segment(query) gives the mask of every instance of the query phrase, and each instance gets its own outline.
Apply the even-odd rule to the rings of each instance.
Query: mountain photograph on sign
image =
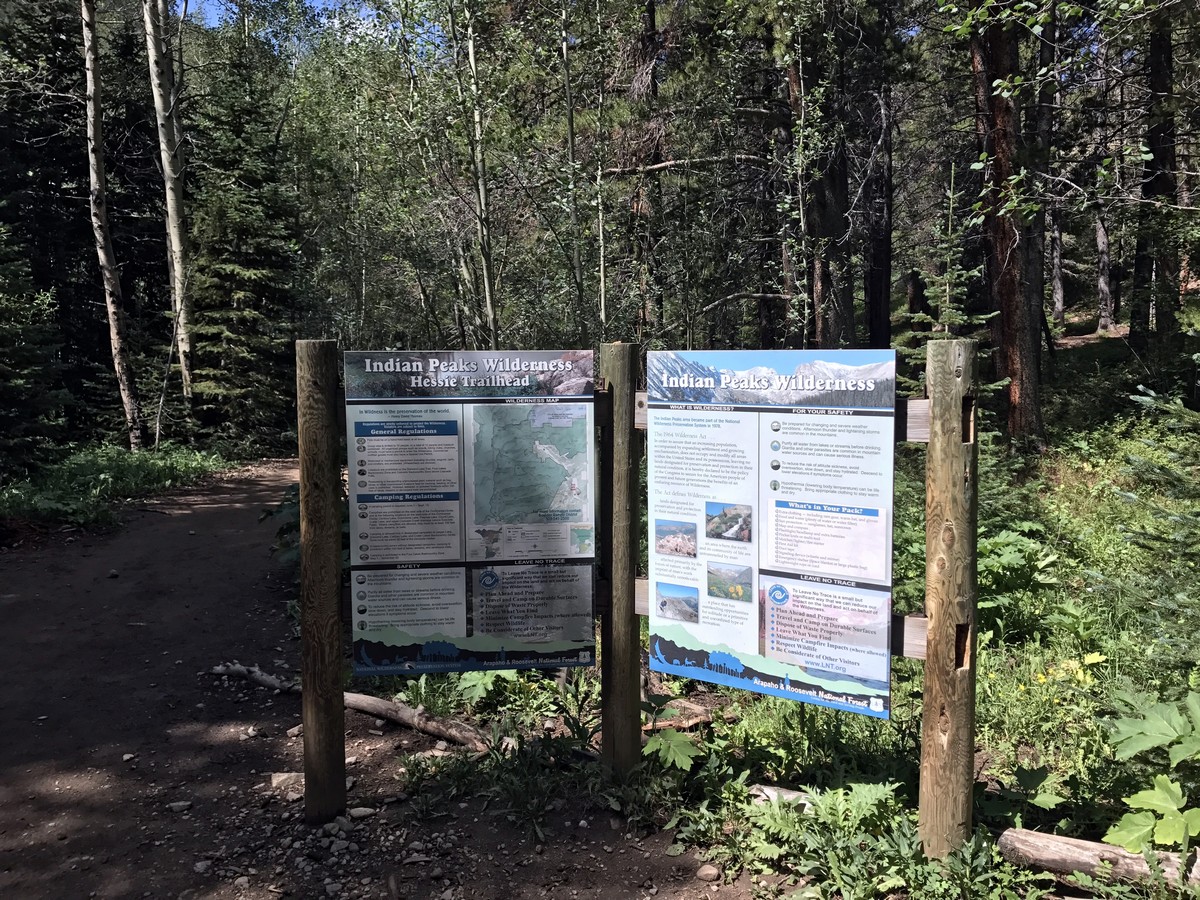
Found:
[[[735,566],[707,563],[707,593],[709,597],[734,600],[748,603],[754,599],[752,580],[752,568],[747,566]]]
[[[661,554],[695,558],[697,554],[697,528],[696,523],[663,519],[656,519],[654,525],[655,545],[655,552]]]
[[[808,406],[891,409],[895,402],[894,364],[877,362],[855,365],[815,357],[795,367],[762,365],[743,370],[735,370],[708,363],[727,358],[728,354],[705,351],[689,352],[657,352],[647,355],[647,388],[650,402],[679,403]],[[763,352],[755,355],[769,361],[771,353]]]
[[[680,621],[694,623],[699,622],[699,590],[693,587],[662,582],[657,582],[655,588],[655,602],[658,614],[663,617]]]

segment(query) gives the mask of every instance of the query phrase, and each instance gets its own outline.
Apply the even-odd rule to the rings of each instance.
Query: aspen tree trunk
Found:
[[[866,207],[866,246],[864,252],[864,300],[869,347],[885,349],[891,346],[892,239],[894,198],[891,81],[887,64],[889,38],[893,31],[890,3],[885,0],[874,0],[875,21],[868,32],[872,58],[871,77],[879,111],[879,120],[876,147],[872,152],[873,166],[864,192]]]
[[[867,217],[867,246],[865,250],[864,293],[869,347],[887,349],[891,344],[891,301],[893,202],[893,171],[890,100],[881,94],[890,88],[883,85],[879,100],[881,111],[880,157],[876,164],[878,168],[870,177],[867,199],[869,205]]]
[[[1052,75],[1056,70],[1056,52],[1057,18],[1056,6],[1051,5],[1048,18],[1039,37],[1038,60],[1039,70],[1044,73],[1038,89],[1032,131],[1032,151],[1029,155],[1031,173],[1039,182],[1036,187],[1041,191],[1049,174],[1054,133],[1054,116],[1057,79]],[[1046,205],[1040,202],[1026,230],[1025,288],[1035,357],[1040,374],[1040,330],[1045,318]],[[1048,348],[1052,353],[1053,345],[1048,341]]]
[[[91,219],[104,290],[114,368],[124,412],[131,451],[141,450],[144,442],[144,430],[135,380],[125,344],[125,323],[120,275],[112,244],[106,209],[106,177],[102,118],[101,83],[98,67],[95,0],[81,0],[81,17],[86,83],[87,144],[89,165]]]
[[[1096,177],[1097,207],[1095,221],[1095,241],[1097,253],[1096,283],[1097,287],[1097,333],[1107,333],[1115,323],[1116,310],[1112,290],[1112,273],[1110,243],[1107,225],[1107,208],[1102,198],[1106,189],[1104,172],[1101,163],[1097,160]],[[1105,154],[1110,140],[1108,116],[1108,102],[1109,84],[1107,66],[1107,42],[1102,41],[1098,49],[1096,63],[1099,101],[1096,142],[1101,159]]]
[[[1114,326],[1114,306],[1111,285],[1111,270],[1109,236],[1102,208],[1097,214],[1095,228],[1097,263],[1098,332],[1107,332]]]
[[[499,349],[499,317],[491,227],[490,201],[485,148],[485,125],[476,55],[475,6],[469,1],[466,8],[466,54],[469,78],[468,85],[472,122],[469,139],[473,173],[475,202],[475,215],[481,267],[480,278],[483,294],[485,325],[488,335],[488,347],[493,350]],[[454,10],[454,0],[449,3],[451,31],[456,57],[460,52]],[[460,85],[460,98],[464,95]]]
[[[649,107],[643,114],[652,131],[646,135],[650,148],[642,151],[641,162],[648,170],[640,175],[631,200],[636,240],[634,248],[642,305],[637,327],[637,338],[641,340],[664,324],[665,296],[659,277],[655,255],[658,239],[655,220],[662,208],[662,185],[658,170],[653,168],[664,160],[663,146],[664,126],[658,105],[657,63],[662,47],[662,38],[657,25],[657,0],[646,0],[642,5],[641,22],[637,61],[638,70],[630,86],[630,95],[633,100],[644,103]]]
[[[175,316],[175,342],[179,360],[183,394],[190,403],[192,396],[192,305],[187,289],[187,258],[182,145],[183,133],[179,107],[179,91],[165,30],[169,20],[165,0],[141,0],[151,88],[155,106],[157,130],[164,184],[167,236],[173,312]]]
[[[1056,201],[1051,212],[1051,287],[1054,322],[1061,328],[1065,325],[1065,294],[1063,276],[1063,256],[1061,210]]]
[[[598,81],[598,94],[596,108],[597,123],[596,128],[599,135],[599,150],[596,154],[596,170],[595,185],[597,210],[598,262],[598,306],[601,342],[606,339],[608,322],[606,284],[606,258],[604,212],[603,180],[604,146],[605,77],[603,72]],[[596,14],[597,34],[603,34],[600,0],[596,0]]]
[[[572,285],[576,307],[576,315],[580,324],[580,345],[585,346],[590,343],[589,328],[591,317],[588,313],[584,293],[585,289],[581,250],[582,237],[578,209],[576,145],[574,103],[569,54],[568,5],[564,2],[560,8],[561,23],[560,44],[566,118],[568,169],[568,210],[570,226],[570,256]]]

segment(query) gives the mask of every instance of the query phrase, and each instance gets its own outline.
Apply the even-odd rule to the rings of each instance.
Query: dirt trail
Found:
[[[258,521],[262,509],[274,506],[297,476],[292,462],[259,465],[196,490],[142,504],[127,515],[125,526],[109,535],[51,538],[35,549],[10,551],[0,557],[0,613],[6,644],[0,697],[5,732],[0,747],[0,896],[13,897],[177,895],[193,878],[191,826],[166,806],[171,801],[217,802],[231,769],[270,769],[266,745],[238,739],[260,717],[240,704],[212,703],[204,669],[231,657],[268,663],[280,653],[284,597],[269,550],[276,524]],[[282,709],[273,719],[292,719]]]
[[[209,485],[133,507],[121,528],[105,535],[58,536],[0,553],[0,613],[4,647],[0,705],[0,898],[159,898],[265,900],[269,898],[530,898],[748,899],[748,884],[720,885],[697,880],[698,860],[664,855],[670,835],[639,839],[606,814],[567,805],[549,815],[544,845],[482,798],[465,797],[448,809],[418,812],[397,786],[398,755],[433,748],[432,739],[347,712],[348,771],[353,781],[349,802],[363,817],[320,830],[303,825],[299,786],[271,789],[270,774],[302,771],[302,738],[286,733],[299,723],[299,698],[206,674],[217,663],[236,660],[282,674],[296,669],[299,647],[286,614],[290,578],[269,555],[276,524],[258,519],[297,477],[294,461],[276,461],[241,470]]]

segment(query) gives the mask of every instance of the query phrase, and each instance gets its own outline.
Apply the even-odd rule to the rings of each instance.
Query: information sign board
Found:
[[[356,675],[592,665],[595,649],[593,613],[595,548],[594,363],[592,351],[464,352],[438,351],[358,351],[345,354],[354,663]]]
[[[655,670],[884,718],[890,715],[890,650],[895,374],[894,351],[739,351],[649,352],[647,361],[649,491],[650,667]]]

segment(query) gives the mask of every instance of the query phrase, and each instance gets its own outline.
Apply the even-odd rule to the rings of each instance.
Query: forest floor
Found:
[[[396,786],[400,754],[439,751],[430,737],[347,710],[345,723],[352,817],[321,829],[304,825],[299,774],[303,769],[299,697],[208,674],[213,665],[236,660],[282,676],[298,669],[299,645],[286,605],[294,593],[291,574],[270,555],[277,523],[259,519],[298,477],[294,461],[265,461],[180,493],[130,506],[121,527],[100,535],[75,531],[29,532],[0,550],[0,621],[4,621],[4,676],[0,683],[0,896],[7,898],[332,898],[617,898],[748,900],[752,891],[745,875],[731,885],[699,879],[700,861],[689,855],[667,856],[670,834],[631,835],[620,820],[569,797],[555,802],[541,843],[481,798],[467,796],[443,810],[405,796]]]

